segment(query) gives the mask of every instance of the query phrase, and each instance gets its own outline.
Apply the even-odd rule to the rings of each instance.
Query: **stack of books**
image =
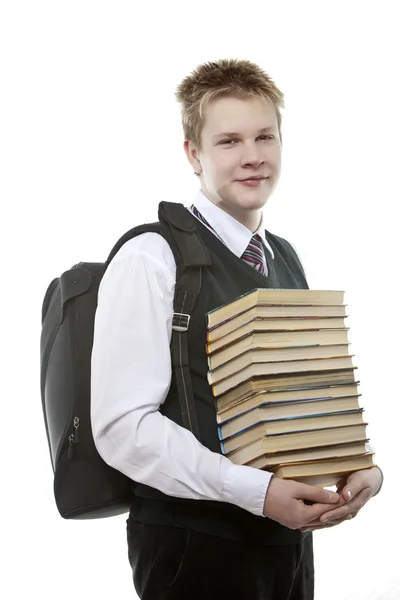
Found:
[[[279,477],[292,479],[313,485],[328,486],[336,484],[348,473],[373,466],[373,455],[368,444],[367,427],[359,401],[359,383],[356,379],[346,323],[347,314],[343,291],[315,290],[290,290],[261,288],[243,295],[232,302],[207,313],[207,331],[208,379],[216,400],[217,421],[222,452],[235,463],[272,471]]]

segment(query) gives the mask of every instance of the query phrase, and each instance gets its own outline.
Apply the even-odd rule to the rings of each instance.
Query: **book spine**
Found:
[[[255,288],[251,290],[240,295],[231,302],[236,302],[236,301],[253,293],[257,293],[259,288]],[[205,314],[209,315],[215,312],[221,308],[225,307],[226,305],[224,304],[209,311]],[[257,294],[256,299],[258,296]]]

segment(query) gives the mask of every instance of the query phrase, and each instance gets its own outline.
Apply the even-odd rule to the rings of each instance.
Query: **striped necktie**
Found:
[[[258,234],[254,234],[251,239],[245,251],[241,257],[248,265],[254,268],[263,275],[267,276],[267,270],[264,259],[264,250],[261,238]],[[193,204],[190,209],[197,218],[205,225],[216,234],[220,241],[223,241]]]
[[[267,271],[265,267],[264,258],[264,251],[262,242],[261,238],[258,234],[254,234],[251,239],[246,249],[241,258],[246,262],[255,268],[256,270],[264,275],[267,275]]]

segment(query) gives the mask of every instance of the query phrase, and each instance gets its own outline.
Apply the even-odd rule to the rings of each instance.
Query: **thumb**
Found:
[[[310,501],[313,503],[331,504],[335,504],[339,502],[340,498],[339,494],[335,492],[327,490],[326,489],[297,482],[295,493],[297,498]]]
[[[356,495],[362,490],[364,486],[362,476],[359,472],[355,472],[350,475],[340,491],[340,493],[345,502],[348,502],[353,499],[355,495]]]

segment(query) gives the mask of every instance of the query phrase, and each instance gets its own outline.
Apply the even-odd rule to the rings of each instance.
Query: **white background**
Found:
[[[124,516],[106,520],[79,522],[64,521],[57,513],[52,493],[52,473],[42,414],[39,381],[40,307],[49,282],[79,261],[104,261],[117,238],[134,225],[157,219],[157,204],[162,199],[190,204],[199,185],[184,155],[178,106],[173,95],[178,83],[200,63],[225,57],[247,58],[261,64],[285,94],[283,166],[280,184],[265,208],[267,229],[292,241],[304,262],[311,288],[345,289],[353,345],[370,437],[386,477],[383,491],[364,508],[353,522],[315,534],[316,600],[363,600],[400,598],[398,446],[399,401],[398,230],[400,121],[398,3],[394,2],[222,2],[38,1],[4,0],[0,8],[1,112],[1,306],[2,324],[1,529],[3,598],[82,599],[135,598],[127,555]]]

